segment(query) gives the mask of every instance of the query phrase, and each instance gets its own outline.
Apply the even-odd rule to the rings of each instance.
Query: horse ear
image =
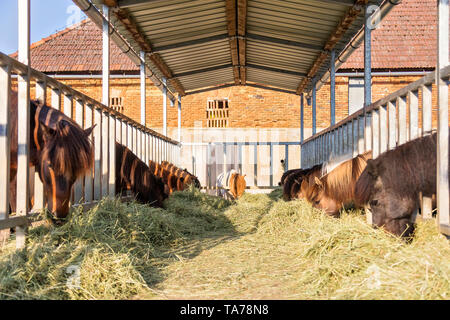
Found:
[[[92,135],[90,134],[94,131],[93,130],[97,124],[94,124],[93,126],[87,129],[84,129],[84,132],[86,136]]]
[[[55,137],[56,132],[55,130],[47,126],[41,122],[40,125],[43,131],[43,136],[45,141],[46,140],[51,139],[54,135]]]
[[[314,180],[315,184],[319,186],[319,187],[323,187],[323,184],[321,180],[316,176],[315,178],[314,176]]]

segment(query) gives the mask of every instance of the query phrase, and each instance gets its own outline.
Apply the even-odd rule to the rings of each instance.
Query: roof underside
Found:
[[[337,56],[360,30],[364,22],[364,12],[359,4],[364,3],[381,5],[382,0],[229,0],[92,0],[100,10],[104,3],[112,7],[111,22],[122,37],[138,52],[142,50],[146,52],[146,62],[157,75],[168,79],[167,83],[170,89],[182,95],[196,92],[200,89],[225,85],[255,85],[281,89],[286,92],[299,93],[311,90],[311,77],[320,77],[329,69],[330,61],[329,49],[335,49]]]

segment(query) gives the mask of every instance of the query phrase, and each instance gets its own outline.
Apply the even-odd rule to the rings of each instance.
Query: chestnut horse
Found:
[[[382,227],[389,232],[398,236],[409,237],[413,233],[417,209],[419,208],[419,194],[429,197],[436,193],[436,149],[436,133],[413,140],[381,154],[378,158],[368,161],[367,166],[356,183],[355,194],[357,203],[372,212],[373,223],[375,227]]]
[[[304,198],[304,193],[301,188],[302,183],[308,185],[309,181],[316,176],[320,176],[322,171],[322,164],[316,165],[311,168],[305,169],[293,169],[286,172],[282,177],[281,182],[283,185],[283,199],[287,201],[294,199],[300,199]]]
[[[61,112],[38,101],[30,101],[30,133],[29,156],[29,166],[35,166],[44,187],[44,194],[47,200],[47,208],[52,216],[51,220],[56,224],[62,224],[68,215],[72,187],[75,181],[86,173],[92,167],[94,158],[92,141],[88,137],[92,133],[93,127],[84,130],[70,118]],[[11,141],[10,164],[10,205],[12,213],[16,211],[16,201],[18,149],[18,99],[16,90],[11,93]]]
[[[142,161],[126,147],[116,142],[116,194],[121,194],[126,190],[131,190],[135,195],[136,199],[140,202],[149,204],[156,207],[162,207],[164,199],[168,197],[164,190],[164,184],[161,178],[155,176],[148,166]]]
[[[217,186],[221,188],[219,192],[221,196],[233,200],[237,199],[241,197],[245,191],[246,186],[245,175],[240,174],[235,170],[233,169],[227,172],[221,174],[217,178]]]
[[[321,177],[314,177],[314,181],[309,183],[309,185],[305,191],[305,198],[316,208],[324,210],[327,214],[335,217],[339,217],[341,209],[345,206],[353,205],[355,201],[355,185],[362,172],[366,166],[368,159],[372,159],[372,152],[370,151],[351,159],[343,162],[338,165],[332,170]]]
[[[181,177],[184,179],[184,183],[185,187],[190,186],[188,185],[194,184],[195,187],[200,189],[201,185],[197,177],[190,173],[185,169],[183,170],[177,167],[171,163],[167,161],[161,161],[161,166],[166,170],[175,174],[179,177]]]

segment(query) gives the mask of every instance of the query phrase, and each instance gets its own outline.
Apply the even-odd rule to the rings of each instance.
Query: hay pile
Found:
[[[420,222],[414,240],[409,244],[380,230],[369,227],[360,212],[348,212],[339,219],[330,218],[301,200],[286,202],[280,199],[279,189],[271,194],[245,195],[234,203],[193,190],[175,193],[165,202],[165,210],[152,208],[135,203],[125,204],[115,200],[105,200],[87,213],[74,212],[69,223],[60,228],[42,226],[31,229],[27,251],[13,251],[13,241],[0,254],[0,299],[124,299],[147,298],[292,299],[450,299],[450,246],[448,240],[438,233],[434,221]],[[70,285],[74,279],[75,272],[79,272],[79,286]]]

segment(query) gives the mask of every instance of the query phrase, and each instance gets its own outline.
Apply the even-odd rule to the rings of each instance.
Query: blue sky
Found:
[[[71,0],[31,0],[31,44],[54,33],[63,29],[85,17],[79,9],[75,6]],[[6,54],[10,54],[17,51],[18,14],[17,0],[0,0],[0,11],[2,15],[0,21],[0,51]]]

